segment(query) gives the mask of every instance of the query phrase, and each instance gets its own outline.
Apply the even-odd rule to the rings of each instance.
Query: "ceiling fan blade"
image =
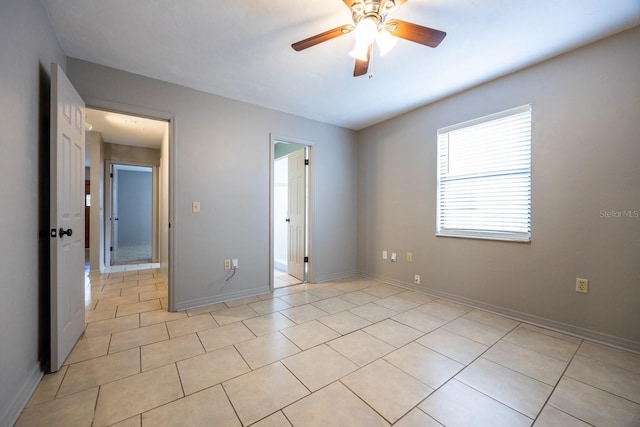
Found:
[[[356,59],[353,76],[356,77],[361,76],[367,74],[371,56],[372,46],[373,45],[369,45],[367,52],[367,60],[365,61],[357,59]]]
[[[446,32],[395,19],[387,21],[386,26],[387,30],[394,36],[431,47],[437,47],[446,35]]]
[[[352,9],[353,5],[357,4],[358,3],[364,3],[364,0],[343,0],[343,1],[348,8],[349,6],[349,9]]]
[[[345,25],[338,27],[313,36],[303,40],[296,42],[291,45],[294,50],[299,51],[303,50],[321,43],[343,35],[349,33],[354,29],[353,25]]]

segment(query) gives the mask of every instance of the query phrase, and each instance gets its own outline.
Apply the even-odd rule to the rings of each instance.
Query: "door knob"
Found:
[[[290,222],[290,218],[286,218],[285,220],[286,222]]]
[[[72,229],[69,229],[65,230],[62,228],[60,228],[59,231],[59,237],[62,238],[66,235],[70,237],[72,236]]]

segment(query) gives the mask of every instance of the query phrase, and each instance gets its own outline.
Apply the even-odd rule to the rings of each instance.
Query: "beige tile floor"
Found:
[[[370,280],[356,279],[315,285],[307,284],[277,289],[273,293],[176,313],[167,313],[167,289],[157,269],[135,270],[129,269],[91,277],[86,293],[87,329],[59,372],[44,377],[18,421],[16,426],[351,426],[613,426],[640,426],[640,355],[615,349],[443,300]]]
[[[293,276],[290,275],[285,272],[275,269],[274,270],[274,288],[278,288],[292,286],[290,285],[300,284],[302,281]]]

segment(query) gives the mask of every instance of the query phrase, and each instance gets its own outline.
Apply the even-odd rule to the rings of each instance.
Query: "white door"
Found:
[[[85,328],[84,283],[84,175],[85,154],[84,103],[59,66],[54,63],[51,68],[51,154],[50,179],[51,213],[50,219],[51,235],[51,289],[51,354],[50,367],[52,373],[58,371]]]
[[[304,265],[305,249],[305,208],[306,202],[305,198],[306,182],[305,149],[301,149],[293,153],[288,156],[288,218],[289,222],[288,243],[288,262],[287,271],[289,275],[293,276],[304,282],[305,263]]]

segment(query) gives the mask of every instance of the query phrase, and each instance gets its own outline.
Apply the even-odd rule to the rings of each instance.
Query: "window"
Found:
[[[531,235],[530,223],[531,213],[531,106],[528,105],[438,130],[437,164],[437,236],[445,236],[520,241],[530,241]]]

